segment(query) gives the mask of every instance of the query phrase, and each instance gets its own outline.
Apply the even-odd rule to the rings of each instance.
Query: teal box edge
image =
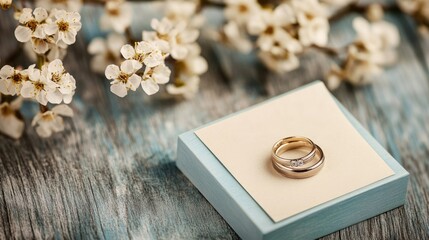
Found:
[[[242,239],[313,239],[326,235],[405,204],[409,174],[366,130],[337,100],[336,102],[347,118],[362,136],[392,169],[395,173],[394,175],[310,209],[276,223],[272,221],[262,209],[200,140],[192,130],[180,135],[178,141],[177,166],[229,224]],[[205,125],[204,127],[269,102],[272,100],[302,89],[315,83],[311,83],[248,108]]]

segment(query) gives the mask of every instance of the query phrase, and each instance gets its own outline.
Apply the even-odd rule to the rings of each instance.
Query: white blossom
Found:
[[[169,51],[174,59],[179,60],[184,59],[188,53],[188,45],[194,43],[197,39],[199,35],[199,31],[197,29],[189,27],[186,21],[181,21],[177,23],[174,23],[167,18],[164,18],[160,21],[156,19],[152,19],[151,23],[151,27],[156,31],[156,39],[167,41],[169,44]],[[153,40],[155,35],[151,32],[146,32],[142,34],[144,35],[144,40]]]
[[[165,17],[174,22],[187,21],[189,26],[195,28],[200,28],[204,23],[204,18],[202,14],[197,14],[197,10],[199,2],[197,1],[175,0],[167,0],[165,6]]]
[[[291,71],[299,67],[299,61],[297,57],[292,53],[285,50],[280,50],[280,51],[276,53],[260,51],[258,55],[259,57],[268,68],[278,73],[283,73]]]
[[[162,41],[143,41],[135,43],[135,48],[128,44],[124,45],[121,49],[121,53],[124,58],[129,60],[132,59],[136,60],[145,65],[149,67],[153,67],[159,65],[163,63],[166,56],[165,56],[161,50],[163,48],[158,45],[164,42]]]
[[[199,45],[195,43],[189,46],[188,49],[189,54],[188,55],[185,59],[177,62],[178,66],[178,70],[181,74],[185,74],[191,76],[196,75],[200,75],[204,73],[208,70],[208,64],[206,60],[201,56],[201,49]]]
[[[357,33],[357,37],[354,43],[348,46],[346,59],[343,67],[341,68],[335,65],[332,67],[330,72],[327,77],[328,85],[331,89],[338,87],[341,81],[346,81],[355,85],[363,85],[371,82],[378,78],[383,73],[383,66],[393,63],[396,58],[396,48],[399,44],[400,38],[397,28],[393,25],[384,21],[379,21],[371,23],[362,18],[359,17],[354,19],[353,26]]]
[[[347,81],[355,85],[362,85],[367,84],[371,82],[383,73],[383,68],[371,61],[366,61],[351,57],[352,60],[347,63],[344,70],[344,75]]]
[[[241,24],[245,24],[249,21],[248,20],[254,17],[254,13],[260,10],[260,6],[257,2],[256,0],[226,0],[225,3],[226,3],[226,7],[224,12],[225,16],[228,20],[233,21],[241,25]]]
[[[61,60],[57,59],[48,64],[47,66],[45,65],[42,67],[41,78],[46,78],[46,82],[49,82],[52,89],[48,92],[47,96],[47,100],[51,103],[56,104],[63,102],[69,104],[72,100],[72,98],[75,92],[76,86],[76,82],[73,76],[66,72],[66,71]]]
[[[174,83],[166,85],[166,90],[169,94],[174,95],[178,95],[182,96],[187,99],[189,99],[195,96],[195,95],[198,91],[199,87],[200,79],[199,77],[195,75],[187,76],[182,75],[175,79]]]
[[[47,9],[47,10],[60,9],[68,11],[74,11],[79,12],[83,4],[82,0],[36,0],[35,2],[37,7],[41,7]]]
[[[97,73],[104,73],[106,67],[110,64],[114,64],[119,65],[121,61],[120,50],[122,46],[126,43],[126,38],[120,34],[112,33],[107,36],[107,39],[101,38],[94,38],[88,46],[88,52],[93,55],[94,55],[91,60],[90,65],[92,70]]]
[[[248,37],[245,33],[243,29],[240,28],[238,24],[234,21],[229,22],[223,26],[223,34],[224,38],[223,40],[232,47],[243,53],[249,53],[252,49],[252,44]]]
[[[132,17],[132,9],[129,3],[123,0],[108,0],[105,5],[105,10],[103,14],[100,19],[100,25],[101,29],[105,30],[109,30],[113,29],[115,31],[119,33],[124,33],[126,29],[131,25]]]
[[[121,64],[120,68],[116,65],[111,64],[107,67],[105,71],[105,75],[107,79],[112,80],[110,90],[115,94],[120,97],[126,96],[129,90],[135,91],[139,86],[141,82],[141,77],[135,74],[138,70],[142,68],[142,64],[136,60],[126,60]]]
[[[358,35],[357,40],[357,44],[363,46],[365,49],[365,51],[354,51],[353,54],[358,58],[366,58],[363,60],[367,60],[375,62],[377,64],[385,65],[390,64],[396,60],[396,53],[395,49],[399,44],[400,40],[400,36],[398,31],[396,27],[392,24],[385,21],[378,21],[371,24],[363,18],[359,17],[354,19],[353,26],[356,31]]]
[[[48,14],[46,10],[42,8],[37,8],[33,11],[32,9],[28,8],[23,8],[18,20],[20,24],[16,28],[14,33],[16,38],[19,42],[26,42],[30,41],[32,36],[34,35],[38,38],[42,39],[45,37],[44,28],[46,24],[43,22],[48,18]]]
[[[22,98],[19,97],[10,103],[6,102],[1,103],[0,106],[0,132],[14,139],[17,139],[21,137],[23,133],[24,129],[24,121],[17,117],[17,112],[20,108],[22,104]]]
[[[25,98],[30,98],[34,99],[44,106],[46,106],[48,102],[47,96],[48,92],[52,91],[54,86],[52,82],[48,81],[45,77],[41,77],[41,72],[39,69],[33,68],[36,66],[33,64],[27,69],[29,78],[29,80],[24,82],[21,89],[21,95]]]
[[[264,51],[270,51],[274,47],[278,46],[288,50],[292,52],[298,52],[302,51],[302,47],[300,43],[296,38],[292,37],[285,27],[296,22],[292,8],[286,4],[282,4],[273,11],[265,10],[261,10],[258,15],[257,15],[249,21],[248,28],[249,33],[254,35],[258,35],[257,45]]]
[[[374,3],[369,5],[366,11],[366,17],[372,22],[374,22],[382,20],[384,13],[382,5],[378,3]]]
[[[5,10],[9,8],[12,4],[12,0],[0,0],[0,7]]]
[[[19,96],[22,86],[23,83],[28,80],[28,75],[27,70],[21,70],[15,69],[8,65],[4,65],[0,70],[0,92],[3,94],[7,95],[11,95],[13,96],[18,94]]]
[[[164,84],[168,82],[170,77],[171,71],[167,66],[163,65],[159,65],[153,68],[146,67],[145,71],[142,77],[142,81],[141,84],[143,89],[146,94],[151,95],[152,95],[159,91],[159,85],[157,84]]]
[[[71,117],[73,116],[73,110],[66,105],[58,105],[54,107],[53,106],[52,110],[44,112],[40,112],[33,118],[32,122],[32,126],[35,126],[36,131],[39,136],[45,138],[50,137],[54,133],[60,132],[64,130],[64,122],[62,116]]]
[[[46,34],[50,35],[54,35],[57,43],[62,42],[68,45],[72,44],[76,41],[76,37],[77,33],[81,28],[81,21],[80,23],[81,15],[77,12],[67,12],[64,10],[55,10],[53,13],[53,18],[52,22],[48,23],[44,29]]]
[[[301,42],[304,46],[309,46],[313,44],[320,46],[325,46],[328,40],[329,26],[327,15],[327,9],[317,0],[292,0],[291,3],[293,9],[296,15],[297,20],[299,24],[299,38]]]

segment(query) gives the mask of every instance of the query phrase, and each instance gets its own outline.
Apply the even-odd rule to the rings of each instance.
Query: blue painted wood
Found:
[[[408,175],[407,171],[389,154],[382,147],[357,121],[338,101],[339,106],[346,116],[361,134],[392,169],[396,173],[394,175],[348,194],[337,198],[279,222],[275,224],[264,211],[242,187],[228,171],[199,139],[192,130],[179,136],[177,166],[190,180],[228,222],[237,233],[244,239],[306,239],[317,238],[400,206],[405,203],[405,196],[407,191]],[[202,127],[208,126],[254,108],[263,106],[273,100],[306,88],[310,84],[233,114],[232,114]]]

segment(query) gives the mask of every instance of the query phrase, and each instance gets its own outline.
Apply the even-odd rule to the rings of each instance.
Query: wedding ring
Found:
[[[300,167],[293,167],[287,166],[280,164],[275,161],[272,161],[275,170],[286,177],[290,178],[294,178],[298,179],[307,178],[311,177],[315,175],[321,170],[323,166],[325,161],[325,157],[323,152],[321,148],[317,145],[315,145],[317,154],[318,156],[314,158],[306,164]]]
[[[321,148],[308,138],[304,137],[293,136],[281,139],[275,143],[272,149],[272,164],[275,170],[281,174],[287,177],[292,178],[307,178],[315,175],[321,170],[323,166],[325,161],[325,157],[323,152]],[[300,148],[307,148],[311,150],[305,155],[300,157],[294,158],[289,158],[281,156],[284,153],[291,150]]]
[[[272,149],[272,157],[280,164],[286,165],[290,165],[294,167],[302,166],[314,157],[316,152],[316,148],[314,143],[309,138],[293,136],[291,137],[284,138],[275,143]],[[298,158],[291,158],[281,157],[281,154],[293,149],[301,148],[306,147],[311,148],[310,152],[306,155]]]

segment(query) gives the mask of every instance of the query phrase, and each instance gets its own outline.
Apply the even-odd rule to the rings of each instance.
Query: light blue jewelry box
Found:
[[[339,107],[347,118],[394,172],[396,174],[367,186],[278,222],[274,222],[244,189],[221,163],[195,134],[193,130],[180,135],[178,141],[178,151],[177,166],[190,180],[236,232],[242,239],[312,239],[320,237],[349,226],[387,211],[400,206],[405,203],[409,173],[358,123],[358,121],[337,101]],[[220,121],[271,101],[272,99],[218,120]],[[312,85],[310,84],[273,98],[277,98]],[[203,127],[213,124],[209,123]]]

